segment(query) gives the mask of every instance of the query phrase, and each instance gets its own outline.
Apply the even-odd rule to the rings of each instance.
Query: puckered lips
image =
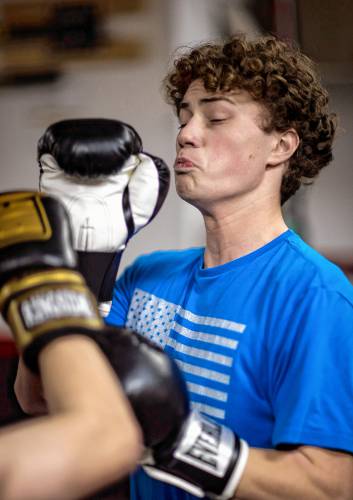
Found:
[[[194,163],[189,159],[186,157],[182,156],[178,156],[175,161],[174,166],[175,172],[178,173],[185,173],[189,171],[190,169],[194,167]]]

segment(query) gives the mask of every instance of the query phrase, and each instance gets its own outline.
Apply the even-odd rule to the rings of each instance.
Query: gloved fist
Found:
[[[53,339],[62,335],[77,333],[94,336],[97,329],[102,327],[103,323],[97,309],[95,298],[87,287],[83,278],[75,269],[77,258],[72,246],[72,237],[67,213],[59,201],[43,194],[28,191],[0,193],[0,311],[12,330],[18,347],[23,354],[24,362],[33,371],[38,371],[37,360],[40,350]]]
[[[80,270],[100,302],[110,301],[121,255],[129,239],[152,220],[159,210],[167,194],[170,177],[169,170],[163,160],[143,152],[141,139],[132,127],[118,120],[102,119],[77,119],[60,121],[51,125],[40,139],[38,145],[38,158],[40,169],[40,190],[56,196],[64,203],[71,217],[74,247],[78,252]]]
[[[180,428],[189,412],[189,402],[185,382],[176,363],[156,345],[130,329],[106,327],[96,339],[116,373],[128,398],[143,432],[145,446],[149,448],[157,448],[178,433]]]
[[[145,445],[147,449],[142,462],[146,473],[156,479],[179,487],[196,496],[225,500],[233,498],[247,462],[248,452],[248,445],[230,429],[194,411],[190,412],[186,386],[181,373],[176,363],[158,347],[147,339],[127,329],[108,328],[96,339],[105,353],[118,376],[143,432]]]
[[[172,441],[167,441],[152,453],[145,462],[143,467],[146,473],[153,478],[173,485],[183,489],[195,496],[211,498],[217,500],[228,500],[233,499],[247,462],[248,456],[248,444],[237,436],[232,430],[204,416],[196,411],[192,411],[185,420],[179,430],[179,434]]]

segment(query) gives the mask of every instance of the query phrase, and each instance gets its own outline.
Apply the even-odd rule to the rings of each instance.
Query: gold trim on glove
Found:
[[[10,245],[32,241],[44,241],[49,240],[52,235],[52,230],[41,199],[42,194],[34,192],[16,192],[12,193],[5,193],[0,195],[0,248],[6,247]]]
[[[65,328],[72,328],[72,334],[81,328],[95,330],[102,328],[104,324],[99,314],[95,297],[88,289],[81,275],[71,270],[62,269],[51,271],[41,271],[18,279],[14,279],[7,283],[0,291],[0,310],[6,307],[6,302],[11,301],[6,314],[6,318],[14,334],[17,345],[22,350],[36,338],[45,333]]]

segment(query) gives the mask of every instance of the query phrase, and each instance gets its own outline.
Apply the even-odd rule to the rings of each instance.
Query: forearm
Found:
[[[350,500],[353,496],[353,487],[351,479],[353,472],[352,458],[350,455],[312,447],[304,446],[291,451],[280,451],[251,448],[247,465],[235,495],[236,500],[284,500],[297,500],[301,498],[310,498],[310,500],[321,500],[330,499]]]
[[[44,391],[51,415],[37,419],[4,429],[0,434],[0,499],[5,500],[61,500],[81,497],[127,474],[138,460],[141,449],[140,431],[113,372],[93,341],[76,337],[58,339],[47,346],[41,354],[39,359]]]
[[[14,391],[19,405],[24,412],[30,415],[43,415],[48,413],[47,405],[43,397],[43,390],[41,381],[39,376],[34,375],[24,364],[22,356],[20,355],[14,387]]]
[[[128,414],[132,416],[126,399],[122,394],[119,381],[105,356],[95,341],[85,336],[73,335],[69,337],[59,337],[47,345],[40,354],[39,361],[44,396],[47,402],[50,413],[77,410],[82,411],[86,410],[98,412],[103,415],[107,413],[117,412],[122,415]]]

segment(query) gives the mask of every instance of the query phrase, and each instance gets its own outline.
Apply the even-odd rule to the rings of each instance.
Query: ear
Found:
[[[275,132],[275,139],[273,148],[269,156],[267,164],[269,166],[277,166],[286,162],[294,153],[298,147],[300,142],[299,137],[295,129],[291,128],[284,132]]]

